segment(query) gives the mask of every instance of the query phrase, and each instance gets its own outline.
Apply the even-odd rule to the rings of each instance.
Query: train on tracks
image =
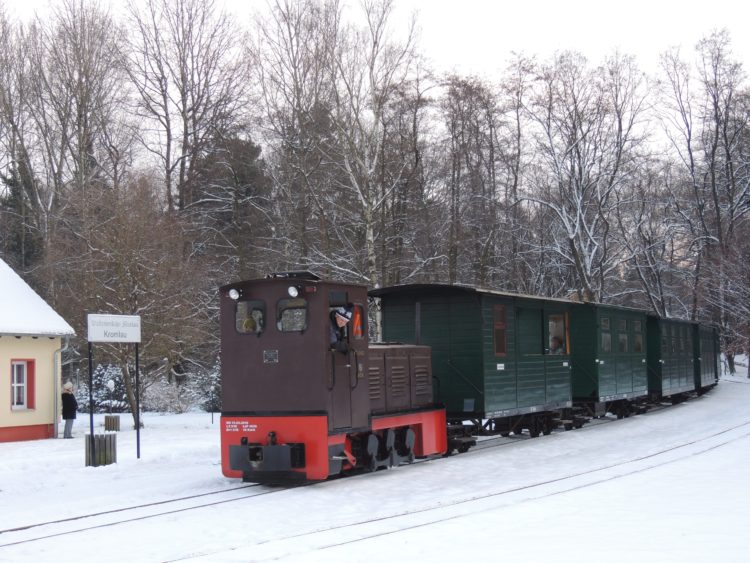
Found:
[[[390,467],[425,457],[464,452],[474,445],[478,434],[549,434],[555,427],[577,428],[592,418],[609,413],[620,418],[646,410],[653,402],[678,402],[711,389],[718,382],[720,353],[716,328],[694,322],[660,318],[638,309],[506,293],[462,285],[425,284],[396,286],[368,291],[365,286],[324,280],[309,272],[284,272],[220,287],[222,400],[221,433],[222,472],[225,476],[255,483],[285,484],[324,480],[329,477]],[[369,304],[378,302],[384,343],[370,343]]]

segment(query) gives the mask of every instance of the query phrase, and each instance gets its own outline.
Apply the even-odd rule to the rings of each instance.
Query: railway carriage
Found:
[[[422,346],[377,346],[368,344],[367,291],[363,286],[324,281],[307,272],[291,272],[225,286],[220,289],[222,376],[222,407],[221,428],[223,474],[262,484],[318,480],[349,471],[378,469],[423,456],[446,453],[445,410],[433,404],[430,350]],[[331,347],[332,312],[346,306],[352,318],[344,330],[343,346]]]
[[[694,347],[695,389],[700,395],[714,387],[718,381],[720,373],[720,350],[718,332],[714,327],[696,324],[694,327]]]
[[[621,418],[630,414],[635,406],[644,401],[648,394],[647,357],[647,316],[644,311],[602,304],[583,303],[576,305],[571,324],[572,339],[574,343],[572,360],[573,364],[573,399],[575,404],[584,408],[588,415],[599,417],[609,411]]]
[[[570,318],[574,303],[569,301],[516,295],[458,285],[423,284],[396,286],[371,291],[370,296],[380,298],[384,340],[428,345],[432,348],[435,401],[445,405],[448,418],[454,422],[471,421],[487,430],[505,434],[526,428],[532,436],[550,433],[564,411],[571,406],[571,359]],[[559,347],[553,350],[555,340]]]
[[[660,318],[653,315],[648,315],[648,352],[647,356],[649,396],[654,401],[669,399],[673,402],[678,402],[684,399],[687,394],[696,390],[695,371],[696,323],[684,320]]]

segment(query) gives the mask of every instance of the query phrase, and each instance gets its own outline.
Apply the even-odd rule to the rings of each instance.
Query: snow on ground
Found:
[[[84,437],[89,417],[80,414],[72,439],[0,444],[0,561],[66,562],[109,561],[383,561],[452,561],[469,558],[502,561],[553,561],[742,562],[750,560],[746,532],[750,490],[746,473],[750,451],[750,383],[743,365],[738,376],[724,376],[718,387],[703,397],[643,415],[532,439],[518,437],[505,440],[504,445],[410,466],[293,489],[246,487],[222,476],[219,459],[219,417],[204,413],[163,416],[145,413],[141,441],[141,460],[136,459],[135,433],[128,415],[121,415],[122,431],[118,433],[118,464],[84,468]],[[75,517],[144,505],[150,506],[87,518]],[[216,491],[224,492],[176,502],[161,502]],[[63,519],[69,521],[13,531],[8,530]]]

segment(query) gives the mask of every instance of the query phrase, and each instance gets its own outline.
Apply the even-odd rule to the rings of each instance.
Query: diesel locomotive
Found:
[[[431,284],[397,286],[368,291],[365,286],[324,280],[308,272],[285,272],[220,287],[222,382],[221,450],[223,475],[250,482],[278,484],[323,480],[333,476],[394,466],[422,457],[467,451],[480,433],[529,433],[533,438],[562,425],[568,430],[607,412],[623,417],[645,409],[648,402],[671,400],[675,402],[694,392],[703,393],[718,382],[718,341],[715,329],[685,321],[659,319],[636,309],[504,293],[466,286]],[[376,297],[381,308],[384,343],[370,343],[368,303]]]
[[[280,483],[326,479],[333,475],[392,466],[421,457],[446,453],[447,445],[445,409],[433,402],[430,348],[423,345],[369,344],[367,287],[326,281],[306,272],[291,272],[221,287],[220,300],[222,374],[222,416],[221,420],[222,466],[224,475],[258,483]],[[351,313],[351,320],[341,329],[344,346],[331,344],[332,317],[340,307]]]

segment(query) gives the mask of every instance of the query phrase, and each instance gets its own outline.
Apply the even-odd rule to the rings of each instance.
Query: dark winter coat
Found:
[[[76,419],[77,403],[75,397],[72,393],[62,393],[62,416],[64,420],[71,419]]]

